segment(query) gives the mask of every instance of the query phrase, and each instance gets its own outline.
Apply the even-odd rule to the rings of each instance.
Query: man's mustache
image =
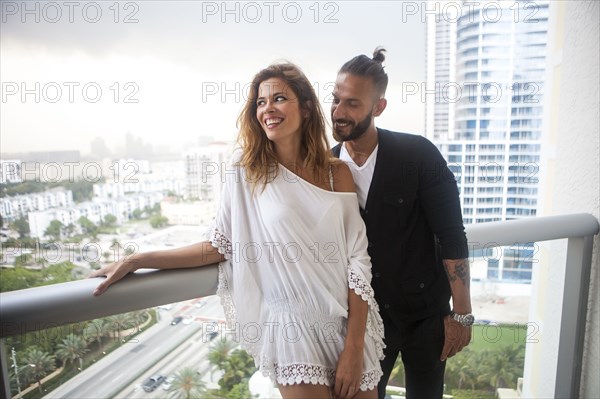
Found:
[[[332,121],[335,123],[342,123],[355,124],[352,121],[344,119],[336,119]]]

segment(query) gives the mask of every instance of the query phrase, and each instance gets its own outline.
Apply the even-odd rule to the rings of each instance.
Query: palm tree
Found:
[[[84,354],[88,352],[87,345],[86,341],[82,337],[72,334],[70,334],[65,337],[61,343],[57,345],[56,356],[60,359],[66,364],[72,363],[76,360],[79,360],[80,369],[84,368],[83,367],[82,362],[82,358]]]
[[[469,384],[474,391],[475,387],[476,377],[475,372],[477,369],[474,353],[469,348],[465,348],[462,352],[453,357],[448,359],[446,369],[446,379],[454,381],[458,390],[463,389],[463,385]]]
[[[103,353],[103,347],[102,338],[110,333],[110,326],[109,322],[105,319],[96,319],[87,324],[85,331],[85,336],[89,338],[87,339],[92,342],[97,341],[99,346],[99,350]]]
[[[246,383],[251,376],[256,370],[255,364],[253,359],[246,351],[239,349],[235,349],[231,354],[224,365],[224,373],[219,383],[222,392],[230,392],[233,387],[241,383]]]
[[[504,346],[500,348],[498,355],[504,358],[508,366],[504,375],[501,375],[504,386],[512,387],[516,384],[518,377],[523,375],[524,357],[524,349],[516,345],[509,346]]]
[[[137,310],[139,311],[134,311],[129,313],[130,317],[131,317],[130,320],[136,328],[136,332],[140,330],[139,326],[145,321],[147,320],[148,314],[147,310]]]
[[[215,369],[223,369],[224,365],[229,357],[229,353],[235,346],[232,342],[227,340],[222,339],[217,341],[215,345],[213,345],[208,355],[208,361],[213,367],[211,370],[211,380]]]
[[[23,367],[22,372],[25,378],[29,381],[37,381],[39,392],[42,393],[42,386],[41,379],[56,369],[56,364],[54,356],[42,351],[35,347],[31,347],[26,353],[23,359],[26,365]]]
[[[109,329],[114,333],[114,337],[119,341],[120,345],[123,341],[120,336],[121,329],[126,329],[127,324],[129,321],[129,316],[125,312],[121,314],[113,315],[108,318],[109,322]]]
[[[505,387],[515,383],[517,378],[522,372],[522,357],[521,350],[515,346],[505,346],[494,352],[486,351],[482,351],[483,362],[480,361],[482,365],[482,370],[476,381],[485,382],[495,389]],[[519,365],[517,371],[515,365]]]
[[[205,384],[202,380],[200,374],[194,369],[190,367],[186,367],[181,369],[176,373],[170,389],[171,393],[169,397],[175,399],[186,399],[203,397],[206,388]]]

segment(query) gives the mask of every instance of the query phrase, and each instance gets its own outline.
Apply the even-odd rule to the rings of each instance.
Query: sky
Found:
[[[2,153],[57,150],[79,150],[83,154],[90,153],[90,141],[100,136],[112,150],[123,144],[125,135],[130,133],[155,146],[179,151],[198,142],[198,136],[208,136],[220,140],[234,140],[237,134],[236,120],[245,98],[244,88],[256,72],[276,61],[287,60],[299,65],[314,85],[328,116],[333,85],[339,66],[360,53],[371,56],[375,46],[382,45],[388,50],[385,65],[389,78],[387,109],[377,121],[378,126],[398,131],[423,134],[425,105],[417,95],[402,99],[403,82],[423,82],[425,78],[425,24],[421,15],[398,1],[303,2],[282,2],[120,1],[26,2],[1,0],[0,77],[3,86],[0,107],[0,144]]]

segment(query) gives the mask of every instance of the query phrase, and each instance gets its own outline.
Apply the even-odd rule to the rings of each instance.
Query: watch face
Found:
[[[474,322],[474,316],[471,314],[467,314],[466,316],[465,314],[462,324],[465,326],[471,326]]]

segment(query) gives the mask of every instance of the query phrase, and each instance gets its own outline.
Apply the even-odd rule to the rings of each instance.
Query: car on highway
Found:
[[[171,376],[168,376],[164,382],[163,381],[162,388],[163,390],[168,391],[170,390],[175,377],[174,375],[169,375]]]
[[[142,385],[143,388],[145,392],[151,392],[153,391],[165,381],[165,376],[158,374],[160,375],[156,375],[152,376],[145,381]]]
[[[179,316],[176,317],[175,316],[171,322],[172,327],[173,326],[178,324],[179,323],[183,320],[183,317]]]
[[[211,341],[215,338],[217,337],[218,333],[217,331],[212,331],[207,334],[208,340]]]

